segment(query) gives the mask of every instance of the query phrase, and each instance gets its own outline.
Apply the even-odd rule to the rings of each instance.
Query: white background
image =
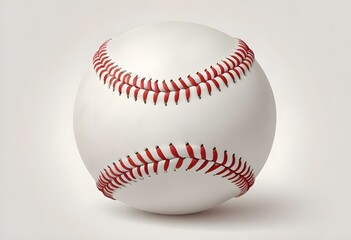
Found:
[[[350,75],[351,33],[350,1],[178,1],[1,1],[0,58],[1,67],[0,104],[0,239],[246,239],[351,239],[350,151],[351,147]],[[76,92],[85,70],[90,67],[92,54],[104,40],[140,25],[165,20],[178,20],[196,22],[216,28],[230,35],[244,39],[255,52],[256,57],[268,76],[276,98],[278,118],[276,137],[271,154],[255,185],[244,197],[232,200],[209,211],[193,215],[173,217],[150,214],[131,209],[120,203],[109,200],[97,191],[95,184],[82,162],[75,145],[72,123],[73,106]]]

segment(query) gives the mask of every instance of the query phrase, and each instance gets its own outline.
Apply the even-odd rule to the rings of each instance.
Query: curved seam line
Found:
[[[126,91],[128,99],[132,90],[134,93],[134,98],[136,102],[140,90],[144,91],[143,96],[144,103],[146,103],[148,93],[152,91],[154,104],[156,104],[159,93],[163,94],[165,106],[169,100],[169,94],[174,93],[174,100],[177,105],[179,98],[179,91],[186,91],[186,98],[189,103],[190,93],[189,88],[196,87],[196,92],[199,98],[201,98],[201,85],[205,85],[210,96],[212,91],[211,82],[220,92],[221,90],[218,81],[222,80],[223,83],[228,87],[228,81],[232,80],[235,84],[235,79],[237,78],[241,79],[241,74],[246,75],[246,70],[249,72],[254,60],[254,54],[250,48],[241,40],[239,40],[238,47],[233,54],[230,54],[225,60],[221,60],[224,64],[217,62],[218,69],[212,66],[204,70],[203,73],[198,72],[193,75],[189,75],[186,77],[188,84],[180,77],[177,83],[171,79],[168,84],[164,79],[161,85],[158,80],[153,81],[151,77],[148,81],[145,77],[140,77],[125,70],[114,63],[107,53],[107,45],[111,38],[103,43],[93,58],[93,67],[98,75],[100,80],[103,79],[105,85],[107,82],[109,87],[113,86],[113,91],[117,90],[121,94]],[[230,76],[225,77],[225,73]]]
[[[240,189],[240,193],[237,197],[241,196],[249,190],[254,183],[254,173],[251,166],[247,167],[247,162],[242,163],[242,159],[239,158],[238,163],[235,169],[232,169],[236,164],[235,154],[232,155],[232,162],[229,167],[225,165],[228,158],[227,151],[224,151],[223,160],[222,162],[217,162],[217,152],[216,148],[213,148],[213,160],[204,159],[195,157],[193,153],[193,149],[190,144],[186,144],[188,156],[182,157],[178,154],[177,149],[173,144],[169,144],[173,157],[170,159],[166,157],[157,145],[156,151],[159,158],[154,158],[148,148],[145,151],[147,158],[152,161],[145,164],[142,156],[140,160],[140,153],[136,152],[135,154],[139,161],[144,164],[136,165],[131,157],[128,154],[127,160],[132,167],[127,167],[120,158],[119,163],[124,170],[120,170],[115,162],[113,163],[115,170],[114,172],[110,166],[101,171],[96,183],[99,190],[107,197],[114,199],[113,196],[113,192],[131,182],[136,182],[139,178],[134,175],[133,170],[136,169],[141,181],[144,177],[142,169],[143,167],[147,176],[150,176],[149,172],[149,168],[152,164],[152,170],[158,175],[158,164],[164,161],[167,165],[167,169],[163,169],[167,172],[169,165],[169,161],[178,159],[174,169],[175,170],[181,167],[185,158],[192,159],[186,170],[189,170],[196,166],[199,160],[205,161],[197,168],[196,172],[200,171],[207,166],[208,163],[213,162],[212,166],[204,173],[206,174],[212,172],[220,167],[224,167],[213,176],[219,175],[226,178],[233,183]],[[202,157],[205,149],[201,144],[200,151]],[[116,173],[117,170],[120,174]]]

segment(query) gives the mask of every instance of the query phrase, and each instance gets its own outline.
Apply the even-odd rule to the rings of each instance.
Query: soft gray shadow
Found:
[[[175,227],[196,228],[211,227],[212,230],[219,229],[234,229],[240,227],[241,229],[244,227],[252,228],[263,227],[274,224],[275,226],[279,226],[279,224],[286,224],[290,221],[293,221],[299,209],[295,201],[288,197],[276,194],[274,195],[268,195],[256,194],[256,196],[246,196],[236,199],[231,200],[212,209],[198,213],[185,215],[164,215],[149,213],[131,208],[125,205],[117,204],[112,204],[104,207],[105,210],[119,218],[123,218],[127,221],[138,222],[145,224],[170,226]]]

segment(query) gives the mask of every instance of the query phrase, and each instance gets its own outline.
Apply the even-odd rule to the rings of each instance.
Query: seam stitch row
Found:
[[[228,87],[230,83],[234,83],[249,71],[254,61],[254,52],[248,47],[244,41],[239,39],[238,46],[233,53],[214,65],[209,67],[202,71],[191,74],[184,78],[181,77],[176,80],[171,79],[169,80],[148,79],[128,71],[114,62],[109,55],[107,51],[107,46],[111,39],[103,43],[93,57],[93,68],[101,80],[120,95],[125,94],[128,98],[132,97],[136,101],[141,98],[146,103],[151,100],[155,105],[161,101],[166,105],[172,99],[177,105],[181,98],[185,98],[189,102],[192,95],[197,95],[199,99],[206,91],[210,96],[214,88],[221,92],[221,83]]]
[[[246,193],[255,182],[254,172],[251,166],[241,158],[236,158],[235,154],[229,155],[226,150],[223,152],[218,152],[216,148],[206,148],[203,144],[199,147],[187,143],[177,147],[171,143],[166,147],[162,147],[157,146],[153,148],[145,148],[145,150],[140,152],[136,152],[132,155],[128,155],[124,158],[114,162],[101,171],[96,183],[98,189],[107,197],[114,199],[113,193],[117,190],[150,175],[151,171],[157,174],[161,171],[168,171],[173,169],[175,171],[183,166],[187,170],[195,169],[197,172],[201,171],[207,174],[211,173],[214,176],[220,176],[228,180],[240,189],[240,196]]]

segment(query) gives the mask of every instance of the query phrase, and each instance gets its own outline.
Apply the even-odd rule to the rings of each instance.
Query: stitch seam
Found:
[[[192,95],[196,94],[199,100],[205,91],[210,95],[214,88],[221,92],[221,82],[228,88],[230,83],[234,83],[249,71],[254,61],[254,52],[247,46],[245,42],[239,39],[238,46],[233,53],[214,65],[210,66],[202,71],[191,74],[184,78],[180,77],[176,80],[172,79],[168,81],[142,77],[132,73],[115,63],[108,54],[107,50],[107,46],[111,39],[103,43],[93,57],[93,68],[101,80],[120,95],[125,94],[128,98],[132,97],[136,101],[141,98],[144,102],[151,101],[156,105],[160,101],[166,105],[172,99],[177,105],[181,97],[185,98],[189,103]],[[184,91],[184,95],[179,93]]]
[[[157,146],[151,149],[147,148],[141,152],[135,152],[132,156],[128,155],[124,158],[114,162],[102,171],[101,171],[96,183],[98,189],[107,197],[114,199],[113,194],[116,190],[120,189],[128,184],[142,180],[144,177],[149,176],[152,171],[156,174],[162,170],[166,172],[171,169],[170,165],[171,161],[176,160],[175,165],[172,170],[180,169],[184,164],[188,164],[186,170],[196,169],[197,172],[201,171],[207,174],[211,173],[215,176],[220,176],[228,180],[240,189],[240,193],[237,197],[246,193],[255,182],[254,173],[252,168],[246,161],[244,162],[241,157],[237,160],[235,154],[229,155],[226,150],[219,153],[215,146],[213,149],[205,148],[204,144],[199,147],[186,143],[185,147],[181,146],[177,147],[171,143],[166,147],[161,148]]]

